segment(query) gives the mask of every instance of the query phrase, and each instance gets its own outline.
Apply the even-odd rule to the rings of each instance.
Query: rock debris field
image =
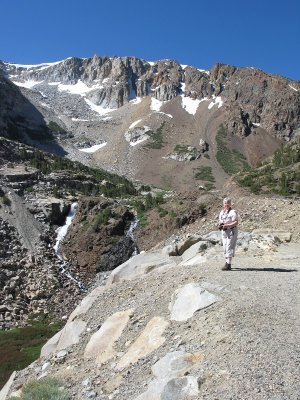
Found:
[[[300,334],[299,266],[300,248],[299,243],[293,242],[291,232],[270,230],[266,232],[240,232],[237,251],[232,271],[221,271],[223,258],[219,231],[200,236],[195,234],[156,250],[139,254],[117,268],[109,275],[104,284],[95,287],[82,301],[70,316],[64,328],[43,347],[41,357],[24,370],[14,373],[0,394],[0,399],[5,399],[7,394],[19,395],[22,385],[30,379],[46,376],[59,377],[69,390],[73,399],[133,400],[176,399],[234,399],[295,400],[300,399],[299,366],[300,356],[299,340]]]

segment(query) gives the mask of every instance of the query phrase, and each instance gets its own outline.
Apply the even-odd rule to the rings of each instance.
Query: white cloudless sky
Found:
[[[239,66],[254,66],[267,72],[281,75],[300,81],[300,0],[251,0],[247,1],[237,0],[184,0],[153,0],[149,1],[137,0],[59,0],[46,1],[38,0],[0,0],[1,23],[0,28],[0,60],[24,64],[33,64],[56,61],[71,57],[91,57],[95,54],[102,56],[134,56],[150,61],[162,59],[173,59],[181,63],[208,70],[217,62]]]

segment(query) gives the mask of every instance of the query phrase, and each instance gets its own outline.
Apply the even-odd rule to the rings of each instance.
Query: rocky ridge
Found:
[[[220,167],[216,159],[216,134],[221,124],[226,128],[228,148],[244,155],[249,164],[253,165],[272,154],[283,143],[294,139],[298,135],[300,118],[299,83],[279,76],[271,75],[254,68],[238,68],[233,66],[217,64],[209,71],[203,71],[196,68],[179,64],[172,60],[149,62],[132,57],[95,57],[87,59],[71,58],[60,62],[29,66],[25,66],[1,62],[3,80],[11,79],[19,88],[9,83],[15,91],[19,91],[42,116],[48,132],[52,135],[53,141],[36,141],[35,144],[56,153],[63,154],[74,160],[81,160],[89,165],[98,165],[108,170],[148,184],[180,190],[190,190],[198,183],[194,172],[197,168],[209,166],[212,170],[217,188],[221,188],[228,176]],[[182,146],[193,150],[184,155],[175,155],[174,148]],[[8,105],[3,103],[3,120],[9,116]],[[10,136],[9,130],[3,124],[2,135]],[[207,154],[203,153],[203,141],[207,148]],[[85,155],[82,149],[91,153]],[[96,151],[92,146],[100,146]]]
[[[289,138],[299,127],[299,83],[279,76],[274,76],[254,68],[239,68],[229,65],[217,64],[209,71],[204,71],[193,67],[180,65],[172,60],[163,60],[150,63],[134,57],[115,57],[111,58],[95,56],[87,59],[72,58],[56,63],[43,64],[39,66],[24,66],[2,62],[2,68],[6,76],[10,77],[16,83],[36,82],[34,88],[52,89],[49,86],[86,84],[88,88],[85,98],[106,109],[116,109],[135,99],[151,95],[156,99],[163,102],[171,100],[180,95],[200,100],[221,96],[227,101],[227,111],[231,113],[231,132],[247,136],[258,124],[271,134],[279,134],[284,137]],[[48,93],[43,95],[46,103],[48,99]],[[55,103],[56,108],[59,103],[57,96]],[[273,121],[276,114],[277,121]]]

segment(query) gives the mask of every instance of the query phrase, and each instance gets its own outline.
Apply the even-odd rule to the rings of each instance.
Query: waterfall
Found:
[[[61,253],[60,247],[60,243],[66,235],[69,227],[71,224],[74,217],[75,216],[78,203],[74,202],[71,206],[70,210],[66,218],[65,224],[61,227],[60,227],[55,231],[57,232],[57,236],[56,243],[54,247],[55,253],[61,261],[63,259]]]
[[[66,235],[69,227],[70,226],[75,215],[78,204],[77,202],[73,202],[71,206],[70,210],[66,218],[65,224],[61,227],[60,227],[56,230],[57,234],[56,242],[54,248],[55,253],[59,259],[62,263],[60,267],[60,273],[63,274],[69,279],[75,282],[81,290],[85,292],[86,290],[85,286],[68,271],[69,263],[63,259],[61,251],[60,244],[63,239]]]
[[[134,243],[134,238],[133,233],[137,227],[139,223],[139,221],[136,217],[133,222],[132,220],[130,227],[126,233],[126,237],[130,237]],[[136,245],[134,248],[133,254],[132,252],[132,257],[138,254],[138,249]]]

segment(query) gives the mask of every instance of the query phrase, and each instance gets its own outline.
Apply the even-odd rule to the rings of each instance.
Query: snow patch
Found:
[[[210,71],[205,70],[201,69],[196,69],[199,71],[204,73],[208,75],[210,75]]]
[[[86,153],[93,153],[100,149],[101,148],[105,146],[106,146],[107,142],[97,145],[95,145],[89,148],[82,148],[77,150],[79,150]]]
[[[199,104],[204,101],[208,99],[206,98],[204,98],[200,100],[198,99],[192,99],[192,98],[187,96],[181,95],[182,99],[182,106],[189,114],[194,115],[197,111]]]
[[[208,109],[211,109],[213,106],[218,105],[218,108],[220,108],[224,103],[221,98],[221,96],[218,96],[214,98],[213,96],[213,101],[208,105]]]
[[[160,111],[156,113],[161,114],[168,116],[169,118],[173,118],[174,117],[170,114],[168,114]]]
[[[71,85],[66,85],[59,83],[58,86],[58,90],[61,91],[66,91],[72,94],[78,94],[83,96],[87,93],[93,90],[103,88],[103,86],[101,85],[95,85],[91,87],[88,87],[85,83],[80,80],[77,80],[79,81],[75,84]]]
[[[61,60],[63,61],[59,61],[50,63],[32,64],[31,65],[25,64],[19,64],[9,63],[5,63],[5,65],[12,66],[17,68],[32,69],[45,69],[52,66],[57,65],[65,61],[66,60]]]
[[[116,110],[117,109],[112,109],[101,107],[103,106],[96,105],[92,102],[86,98],[84,99],[91,109],[96,112],[100,115],[104,115],[111,112]]]
[[[148,137],[144,137],[144,138],[138,140],[134,142],[130,142],[131,147],[132,146],[135,146],[140,143],[148,139]]]
[[[29,88],[29,89],[43,82],[44,81],[39,81],[27,80],[29,81],[22,82],[16,81],[12,81],[14,84],[20,87]]]
[[[138,120],[132,123],[129,127],[129,129],[133,128],[135,126],[140,122],[143,120],[141,119],[139,120]]]
[[[152,111],[160,111],[160,109],[165,102],[158,100],[153,97],[151,99],[151,105],[150,107]]]
[[[133,104],[137,104],[141,102],[143,100],[139,97],[137,97],[134,99],[129,101],[129,103]]]
[[[298,92],[298,89],[297,89],[291,85],[289,83],[289,87],[295,91]]]
[[[43,102],[40,102],[40,106],[41,104],[42,106],[50,109],[51,107],[47,104]]]

